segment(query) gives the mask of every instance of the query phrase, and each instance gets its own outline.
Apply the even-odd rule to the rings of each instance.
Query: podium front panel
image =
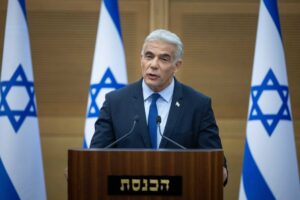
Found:
[[[69,150],[68,155],[68,198],[74,200],[89,199],[109,199],[113,200],[122,199],[134,200],[149,199],[182,199],[186,200],[201,199],[208,200],[223,199],[223,174],[222,170],[223,162],[223,154],[222,150],[162,150],[155,151],[151,150],[138,150],[110,149],[108,150]]]

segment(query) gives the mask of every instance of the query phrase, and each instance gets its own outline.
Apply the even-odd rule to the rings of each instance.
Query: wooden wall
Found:
[[[120,9],[129,83],[140,77],[139,53],[144,37],[154,28],[168,28],[181,36],[185,45],[184,65],[177,75],[179,79],[212,97],[213,105],[229,166],[229,183],[225,190],[225,199],[236,199],[238,194],[243,155],[246,123],[256,32],[259,1],[246,0],[120,0]],[[81,147],[83,134],[90,76],[93,57],[100,6],[100,0],[26,0],[27,7],[38,110],[48,199],[67,199],[67,185],[63,175],[63,171],[67,164],[67,149]],[[285,49],[290,92],[295,129],[295,136],[297,145],[298,163],[300,160],[300,92],[299,88],[300,80],[300,2],[296,0],[281,0],[279,4],[281,24]],[[7,0],[0,0],[0,61],[2,61],[2,56]]]

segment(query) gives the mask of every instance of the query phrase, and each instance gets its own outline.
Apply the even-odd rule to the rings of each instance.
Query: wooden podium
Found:
[[[68,199],[72,200],[83,199],[93,200],[94,199],[100,200],[109,199],[113,200],[122,199],[134,200],[149,199],[159,199],[208,200],[223,199],[223,174],[222,170],[223,162],[223,150],[160,150],[156,151],[150,150],[146,150],[110,149],[102,150],[68,150]]]

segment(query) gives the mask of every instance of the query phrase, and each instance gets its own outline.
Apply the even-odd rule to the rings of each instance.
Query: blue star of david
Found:
[[[90,91],[89,91],[91,98],[91,103],[88,109],[87,118],[99,117],[100,113],[100,108],[97,104],[96,101],[97,97],[102,89],[106,88],[113,89],[117,89],[121,88],[125,86],[125,84],[123,84],[117,83],[117,82],[109,67],[108,67],[102,78],[99,83],[90,85]]]
[[[34,94],[35,94],[33,82],[29,81],[28,81],[21,64],[20,64],[14,73],[9,81],[4,81],[0,82],[1,93],[0,108],[0,117],[7,116],[12,126],[16,133],[17,133],[26,118],[27,117],[32,116],[30,117],[35,117],[37,116],[36,109],[34,101]],[[24,87],[29,97],[29,100],[27,104],[24,109],[25,110],[15,110],[9,106],[7,98],[7,96],[13,87]],[[19,101],[23,101],[23,99],[18,99]]]
[[[249,120],[260,120],[267,131],[268,135],[271,136],[273,132],[280,120],[291,120],[290,109],[289,111],[288,102],[289,92],[288,87],[284,85],[280,85],[274,74],[272,70],[270,69],[262,82],[262,84],[258,86],[252,86],[251,89],[251,96],[253,103],[250,112]],[[261,96],[263,92],[264,91],[274,91],[278,92],[279,95],[282,102],[282,104],[277,114],[264,114],[259,106],[258,101]]]

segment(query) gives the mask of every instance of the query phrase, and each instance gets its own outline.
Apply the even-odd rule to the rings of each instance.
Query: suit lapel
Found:
[[[134,107],[135,112],[139,117],[139,121],[137,124],[137,133],[141,136],[143,141],[146,148],[151,148],[151,144],[150,137],[148,133],[145,110],[144,105],[144,101],[142,87],[142,80],[141,80],[137,82],[133,91],[132,98],[132,104]]]
[[[165,129],[163,134],[166,136],[170,138],[172,138],[171,134],[172,135],[176,129],[176,126],[181,123],[179,123],[180,118],[182,117],[184,105],[182,91],[182,87],[180,83],[175,79],[175,85],[172,100],[170,109]],[[163,139],[162,139],[159,147],[162,148],[164,148],[168,142],[167,140]]]

